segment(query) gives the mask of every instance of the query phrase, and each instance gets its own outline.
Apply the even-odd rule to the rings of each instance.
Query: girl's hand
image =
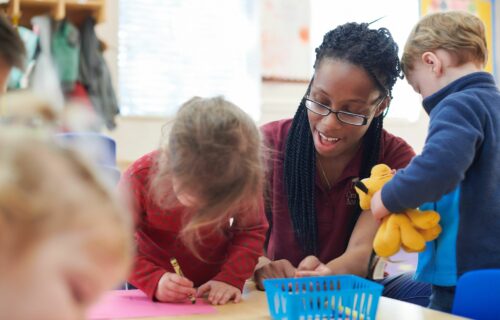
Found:
[[[155,298],[159,301],[164,302],[183,302],[191,296],[196,295],[196,288],[195,290],[191,281],[174,273],[166,272],[160,279],[157,286],[155,294]]]
[[[384,217],[390,213],[383,203],[381,197],[381,192],[379,189],[373,196],[371,200],[370,207],[372,213],[376,220],[379,221]]]
[[[226,283],[219,281],[211,280],[198,288],[197,296],[199,297],[202,296],[208,292],[208,300],[211,304],[216,305],[221,305],[225,304],[232,299],[236,303],[240,302],[241,298],[241,291],[237,288]]]
[[[308,256],[301,261],[299,265],[295,274],[296,277],[320,276],[330,275],[332,274],[332,270],[320,261],[317,257],[313,256]]]

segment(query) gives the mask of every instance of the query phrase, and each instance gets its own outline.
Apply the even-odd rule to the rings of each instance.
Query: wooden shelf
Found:
[[[105,21],[105,0],[89,0],[85,1],[77,0],[65,0],[66,17],[75,24],[79,25],[86,17],[90,15],[94,17],[98,23]]]
[[[43,6],[47,7],[56,6],[59,2],[59,0],[22,0],[18,1],[9,1],[12,3],[18,2],[21,6]]]
[[[104,5],[104,1],[100,0],[65,0],[65,3],[66,7],[81,8],[95,9],[100,8]]]
[[[7,11],[12,18],[14,22],[27,27],[31,26],[30,20],[34,16],[46,14],[50,14],[55,20],[67,19],[76,25],[80,25],[86,17],[93,16],[96,20],[99,23],[104,21],[105,4],[105,0],[10,0],[8,4]]]

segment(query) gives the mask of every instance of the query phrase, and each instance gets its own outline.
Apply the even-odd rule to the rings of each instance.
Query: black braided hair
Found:
[[[316,168],[316,154],[308,119],[304,100],[303,98],[294,117],[287,139],[284,166],[284,177],[289,209],[295,235],[306,254],[317,255],[319,251],[314,184]],[[391,91],[398,78],[402,78],[401,68],[398,56],[398,47],[388,30],[384,28],[376,29],[370,29],[367,23],[349,23],[339,26],[325,34],[322,44],[316,50],[316,57],[314,68],[319,67],[324,58],[345,61],[360,67],[367,71],[372,78],[383,95],[388,95],[392,98]],[[364,151],[364,156],[360,172],[360,178],[368,177],[371,169],[378,161],[381,135],[383,124],[383,114],[373,119],[363,139]],[[351,231],[362,209],[356,206],[351,227]],[[311,81],[306,92],[310,90]]]

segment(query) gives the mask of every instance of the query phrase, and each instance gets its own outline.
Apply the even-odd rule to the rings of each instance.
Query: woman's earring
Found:
[[[387,105],[383,113],[382,112],[382,117],[385,118],[388,113],[390,106],[392,97],[390,92],[388,92],[386,98],[385,96],[384,101],[385,99],[389,99],[389,102],[388,100]]]
[[[385,118],[388,113],[389,109],[389,106],[387,106],[382,115],[383,118]]]

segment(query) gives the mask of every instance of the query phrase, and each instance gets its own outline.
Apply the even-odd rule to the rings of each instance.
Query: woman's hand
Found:
[[[315,256],[308,256],[301,261],[297,269],[295,276],[297,277],[320,276],[330,275],[333,274],[332,270],[323,263]]]
[[[197,296],[200,297],[208,292],[208,300],[211,304],[216,305],[221,305],[226,304],[228,301],[233,300],[235,304],[241,301],[241,290],[233,286],[226,283],[219,281],[211,280],[198,288]]]
[[[283,259],[281,260],[272,261],[266,264],[255,270],[254,274],[254,278],[258,289],[260,290],[264,290],[263,281],[264,279],[277,278],[291,278],[295,277],[296,269],[288,260]]]
[[[165,302],[183,302],[191,296],[195,296],[196,292],[191,281],[174,273],[166,272],[160,279],[155,293],[155,297],[158,301]]]

